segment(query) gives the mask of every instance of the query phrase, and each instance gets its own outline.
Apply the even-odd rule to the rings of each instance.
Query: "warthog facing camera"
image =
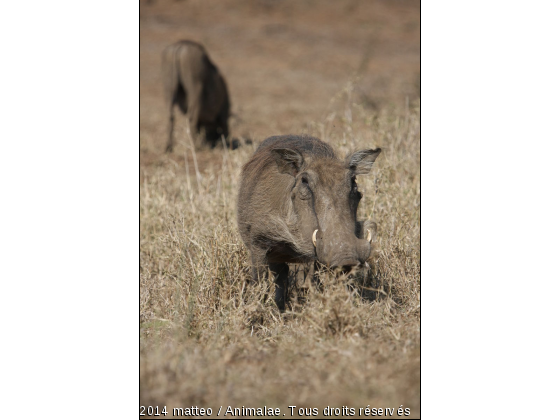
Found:
[[[347,270],[352,267],[364,265],[371,252],[371,243],[376,233],[376,224],[370,221],[357,222],[357,208],[362,195],[356,184],[356,176],[369,173],[381,149],[377,148],[357,151],[343,161],[337,158],[332,148],[326,143],[316,138],[304,136],[286,135],[270,137],[261,144],[253,156],[243,167],[238,198],[238,227],[243,240],[251,254],[254,280],[263,278],[269,268],[275,276],[276,290],[275,301],[281,311],[285,307],[288,273],[288,263],[311,263],[317,261],[332,268],[341,267]]]
[[[183,114],[188,114],[189,123],[191,134],[194,138],[200,130],[204,128],[206,140],[213,148],[223,135],[226,139],[229,133],[228,126],[228,118],[230,114],[230,103],[226,83],[218,69],[210,59],[203,46],[195,42],[183,40],[169,46],[163,51],[162,70],[164,83],[165,99],[170,112],[168,141],[166,151],[170,153],[173,149],[173,134],[174,122],[173,107],[178,105]]]

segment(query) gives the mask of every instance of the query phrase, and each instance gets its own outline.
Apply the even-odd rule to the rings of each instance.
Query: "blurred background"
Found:
[[[398,111],[419,98],[420,44],[420,2],[413,0],[341,0],[335,1],[301,0],[258,0],[209,2],[204,0],[142,0],[140,8],[140,83],[141,165],[151,164],[159,160],[165,147],[168,113],[163,97],[160,69],[162,48],[180,39],[189,39],[202,43],[224,76],[228,85],[234,115],[230,120],[231,136],[250,138],[258,142],[271,135],[308,132],[310,123],[328,120],[335,135],[340,125],[328,119],[338,100],[351,101],[375,112],[388,107]],[[177,142],[181,142],[185,118],[177,117]],[[340,94],[351,87],[352,97]]]

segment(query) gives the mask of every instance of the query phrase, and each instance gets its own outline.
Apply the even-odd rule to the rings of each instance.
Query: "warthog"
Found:
[[[371,252],[371,243],[376,233],[376,223],[369,221],[357,222],[357,208],[362,195],[356,184],[356,176],[369,173],[377,157],[381,152],[380,148],[357,151],[343,161],[337,158],[332,148],[326,143],[314,137],[291,135],[271,137],[265,140],[242,169],[238,200],[238,227],[243,240],[251,254],[254,280],[262,279],[269,268],[275,276],[276,289],[275,300],[280,310],[284,309],[287,289],[288,263],[313,263],[317,261],[330,267],[341,267],[345,270],[364,265]]]
[[[170,111],[169,124],[169,134],[166,152],[173,151],[174,106],[178,105],[183,114],[188,114],[190,130],[193,137],[204,127],[206,139],[213,148],[222,135],[227,138],[229,133],[228,126],[228,118],[230,114],[230,103],[226,84],[224,79],[215,65],[210,59],[203,46],[192,41],[183,40],[166,47],[163,53],[162,67],[165,95],[165,99]]]

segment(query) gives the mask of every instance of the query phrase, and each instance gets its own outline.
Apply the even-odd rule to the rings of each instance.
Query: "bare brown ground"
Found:
[[[410,418],[419,418],[419,288],[419,1],[271,1],[159,1],[141,2],[140,48],[141,262],[140,342],[141,346],[141,405],[166,406],[170,414],[174,407],[212,407],[215,416],[219,407],[278,407],[289,418],[289,404],[322,410],[326,407],[383,408],[411,408]],[[372,217],[380,226],[372,273],[342,282],[323,275],[323,290],[310,290],[304,301],[293,300],[291,309],[281,316],[271,299],[265,300],[270,284],[250,285],[248,255],[236,229],[235,204],[239,170],[257,144],[269,135],[306,132],[329,142],[342,155],[356,148],[383,147],[372,175],[358,180],[364,195],[359,211],[361,218]],[[165,155],[168,112],[163,100],[160,75],[160,55],[165,46],[179,39],[192,39],[203,43],[227,80],[235,115],[230,120],[233,137],[253,139],[254,144],[233,151],[221,149],[191,151],[188,146],[185,119],[177,113],[177,147],[172,155]]]

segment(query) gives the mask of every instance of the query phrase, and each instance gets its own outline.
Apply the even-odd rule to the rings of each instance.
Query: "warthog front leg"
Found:
[[[170,110],[170,114],[168,128],[168,140],[166,148],[166,153],[168,153],[172,152],[173,148],[173,140],[174,122],[174,118],[173,105],[172,105]]]
[[[188,94],[188,116],[190,133],[193,143],[195,147],[199,148],[204,145],[204,141],[199,134],[199,132],[202,127],[199,120],[200,118],[202,100],[203,100],[201,87],[197,86],[191,89]]]
[[[275,295],[275,301],[280,311],[284,311],[287,297],[288,283],[289,268],[288,264],[284,263],[280,263],[276,264],[269,264],[269,268],[275,279],[276,290]]]
[[[275,281],[275,301],[279,309],[283,311],[285,307],[289,269],[288,265],[284,263],[275,264],[267,263],[266,252],[257,246],[253,246],[251,253],[251,257],[253,276],[253,281],[258,282],[267,279],[268,271],[269,269]],[[263,299],[263,304],[268,298],[268,293],[266,293]]]

